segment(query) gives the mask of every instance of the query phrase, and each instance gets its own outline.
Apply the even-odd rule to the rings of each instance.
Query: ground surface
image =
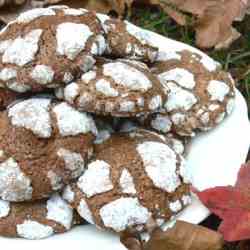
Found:
[[[218,61],[223,65],[224,69],[230,71],[237,82],[237,86],[246,99],[249,109],[250,107],[250,15],[245,18],[243,22],[236,23],[235,26],[243,35],[227,49],[218,51],[212,50],[202,50],[206,53]],[[156,32],[173,39],[195,46],[195,36],[193,27],[194,21],[191,17],[188,26],[182,27],[176,24],[175,22],[159,9],[145,8],[137,8],[132,11],[131,21],[137,25]],[[226,244],[223,250],[250,250],[250,241],[245,241],[232,244]],[[211,216],[201,224],[215,230],[216,230],[221,221],[215,216]],[[249,159],[250,161],[250,154]]]

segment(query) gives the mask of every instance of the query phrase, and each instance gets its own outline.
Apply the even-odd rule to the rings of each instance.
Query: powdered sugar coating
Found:
[[[80,134],[85,134],[89,132],[96,134],[96,127],[94,122],[92,118],[85,113],[80,113],[82,112],[77,111],[66,103],[64,102],[57,105],[53,108],[53,112],[56,114],[57,122],[60,134],[63,136],[74,136]]]
[[[93,101],[93,98],[91,94],[87,93],[82,93],[79,98],[78,101],[79,108],[80,107],[84,107]]]
[[[230,90],[229,86],[225,83],[221,81],[213,80],[211,80],[208,85],[207,90],[210,95],[210,99],[213,101],[218,101],[223,102],[223,101],[225,97],[230,91]]]
[[[77,208],[78,213],[80,214],[82,218],[83,218],[88,222],[91,224],[95,224],[94,221],[93,217],[88,205],[84,199],[81,199],[81,200]]]
[[[169,205],[170,210],[176,213],[180,211],[182,209],[182,205],[180,201],[178,200],[174,201],[176,202],[170,202]]]
[[[69,151],[69,150],[62,148],[60,148],[57,153],[57,155],[63,159],[65,163],[65,168],[71,171],[71,174],[72,178],[76,178],[80,176],[83,172],[85,167],[85,163],[83,158],[82,158],[81,154]]]
[[[156,61],[162,61],[177,60],[181,60],[181,55],[173,51],[169,51],[167,52],[163,51],[159,51]]]
[[[104,79],[101,79],[96,82],[96,90],[106,96],[111,97],[115,97],[119,95],[119,92],[111,86],[110,82]]]
[[[70,203],[72,203],[74,201],[75,195],[75,194],[71,188],[69,184],[68,187],[67,185],[63,191],[63,196],[62,196],[64,200],[65,200]]]
[[[19,201],[30,200],[32,196],[32,192],[33,190],[31,185],[31,181],[21,170],[18,164],[13,158],[10,158],[0,164],[0,195],[2,199],[10,201]]]
[[[52,220],[62,225],[68,230],[71,228],[73,219],[73,210],[58,194],[54,194],[47,202],[47,214],[46,218],[50,220]]]
[[[164,190],[168,192],[174,192],[181,183],[180,179],[177,174],[177,163],[176,154],[170,147],[165,144],[157,142],[150,141],[144,142],[136,146],[137,151],[141,157],[143,161],[145,169],[148,175],[152,180],[155,186]]]
[[[106,41],[103,35],[99,34],[96,37],[94,42],[91,48],[91,53],[94,55],[101,55],[105,52],[107,45],[106,46]]]
[[[155,96],[150,100],[149,105],[149,109],[153,111],[157,110],[157,109],[161,108],[162,104],[162,99],[160,95],[156,95],[158,96]]]
[[[19,37],[14,40],[11,44],[5,51],[2,57],[2,62],[5,63],[15,64],[19,66],[23,66],[33,60],[38,50],[38,44],[41,34],[42,36],[43,30],[39,29],[36,29],[31,31],[23,37]]]
[[[131,112],[133,111],[135,107],[135,103],[132,101],[124,101],[120,103],[120,107],[119,111],[122,112]]]
[[[83,15],[89,11],[82,9],[66,8],[64,9],[63,10],[64,14],[66,15],[79,16]]]
[[[53,190],[56,191],[62,189],[63,185],[63,182],[61,177],[53,171],[51,169],[49,172],[48,170],[47,176],[50,180],[50,183]]]
[[[105,141],[109,139],[111,136],[111,132],[107,129],[102,129],[104,130],[99,130],[95,141],[93,142],[96,144],[101,144]]]
[[[92,69],[96,61],[93,56],[87,55],[85,56],[81,59],[81,61],[80,68],[82,72],[87,72],[91,69]]]
[[[64,75],[63,80],[63,82],[68,84],[69,83],[74,79],[74,77],[70,72],[66,72]]]
[[[196,84],[194,79],[194,75],[192,73],[185,69],[181,68],[176,68],[160,74],[159,77],[160,78],[165,81],[172,81],[176,82],[179,86],[189,89],[193,89],[194,88]]]
[[[215,71],[220,65],[219,63],[215,61],[211,58],[207,56],[202,56],[201,60],[200,61],[207,70],[211,72]]]
[[[120,85],[128,88],[132,90],[136,90],[144,92],[152,88],[152,82],[141,72],[135,68],[121,62],[114,62],[112,63],[108,63],[103,65],[103,74],[112,78],[113,78],[116,83]]]
[[[33,99],[25,100],[16,104],[9,108],[8,113],[8,115],[11,120],[12,125],[19,127],[25,127],[25,128],[30,130],[36,135],[39,137],[44,138],[49,138],[51,135],[52,130],[51,125],[50,115],[49,112],[49,108],[51,101],[50,99],[40,98],[31,98]]]
[[[201,120],[204,125],[208,124],[210,120],[210,116],[209,112],[204,112],[200,117]]]
[[[89,28],[87,25],[83,24],[72,23],[68,22],[69,23],[63,23],[59,25],[58,25],[56,34],[57,44],[57,48],[56,50],[59,55],[63,55],[67,56],[68,59],[73,60],[85,47],[86,43],[90,37],[94,34],[93,33]]]
[[[172,115],[171,118],[172,122],[176,125],[180,125],[184,123],[185,121],[185,115],[181,113],[176,113]]]
[[[3,218],[8,216],[10,211],[10,203],[7,201],[1,200],[0,198],[0,218]]]
[[[151,124],[152,128],[156,129],[156,130],[161,132],[166,133],[170,131],[172,126],[172,123],[169,117],[166,115],[157,114],[155,118],[151,121]]]
[[[139,225],[144,224],[148,221],[151,216],[151,214],[148,210],[148,209],[142,206],[139,202],[138,198],[120,198],[107,204],[103,206],[100,210],[100,215],[103,222],[105,226],[111,228],[117,232],[120,232],[131,226]]]
[[[124,169],[122,172],[121,177],[120,175],[119,183],[123,193],[132,194],[136,194],[136,191],[134,183],[133,178],[127,169]]]
[[[171,141],[173,145],[172,144],[174,151],[175,149],[175,152],[182,155],[183,153],[184,155],[185,148],[183,143],[181,143],[183,142],[179,140],[174,138],[171,138]]]
[[[64,95],[63,95],[65,99],[66,100],[70,103],[73,103],[76,97],[78,96],[79,92],[79,87],[77,83],[74,82],[70,84],[65,87],[64,91]]]
[[[25,12],[20,14],[17,19],[16,18],[17,23],[28,23],[36,19],[37,18],[44,16],[52,16],[56,14],[55,11],[49,8],[34,8],[36,9],[29,10]]]
[[[97,194],[103,193],[109,191],[113,189],[113,185],[110,176],[110,165],[104,161],[96,160],[88,165],[88,168],[84,173],[79,179],[77,184],[78,186],[81,190],[88,198],[93,196]]]
[[[174,110],[179,109],[189,110],[193,105],[197,103],[197,99],[194,95],[194,94],[178,86],[174,83],[169,81],[168,86],[170,90],[170,93],[169,93],[167,102],[165,103],[165,107],[169,112]]]
[[[36,65],[31,73],[31,77],[38,83],[44,85],[45,85],[52,82],[54,77],[54,72],[50,66],[42,65]]]
[[[0,80],[5,81],[6,81],[16,78],[17,74],[16,70],[11,68],[5,68],[1,70],[0,73]]]
[[[13,82],[7,82],[6,85],[9,89],[19,93],[23,93],[29,91],[31,88],[31,86],[25,84],[19,83],[15,81]]]
[[[13,41],[10,39],[8,40],[0,41],[0,54],[4,53],[6,49],[10,46]]]
[[[190,196],[189,195],[185,195],[182,197],[182,201],[184,205],[185,206],[191,204],[192,200]]]
[[[35,221],[29,220],[25,220],[22,224],[18,224],[16,228],[17,230],[17,234],[21,237],[32,240],[36,240],[46,238],[52,235],[54,232],[53,228],[49,226],[45,225],[42,224]]]
[[[81,80],[86,83],[88,84],[90,81],[96,78],[96,72],[94,71],[90,71],[82,75]]]

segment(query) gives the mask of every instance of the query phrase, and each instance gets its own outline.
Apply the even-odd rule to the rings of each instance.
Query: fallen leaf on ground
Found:
[[[126,231],[120,235],[120,241],[127,249],[132,250],[143,250],[143,246],[141,240],[140,241],[140,236],[137,234]]]
[[[250,177],[250,161],[242,166],[238,174],[237,182],[233,188],[233,186],[217,187],[205,190],[200,192],[194,189],[194,191],[202,202],[210,211],[218,216],[222,219],[222,223],[220,225],[218,230],[222,233],[226,241],[236,241],[250,239]]]
[[[166,13],[174,19],[178,24],[183,25],[185,24],[183,14],[191,14],[195,17],[197,21],[195,26],[196,36],[196,43],[199,47],[206,48],[215,47],[216,49],[227,48],[231,45],[232,42],[239,38],[240,33],[233,28],[232,25],[234,21],[242,21],[247,11],[250,4],[250,0],[226,0],[228,1],[220,0],[159,0],[152,0],[151,3],[160,5]]]
[[[1,0],[0,3],[0,8],[5,7],[3,6],[14,5],[21,5],[27,0]]]
[[[174,227],[170,228],[165,232],[159,229],[153,232],[150,239],[146,244],[144,249],[147,250],[218,250],[222,249],[223,244],[223,240],[222,235],[214,231],[202,226],[192,224],[182,221],[177,221]]]

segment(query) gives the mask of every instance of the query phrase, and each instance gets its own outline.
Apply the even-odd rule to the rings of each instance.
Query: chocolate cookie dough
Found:
[[[146,62],[154,62],[157,57],[158,53],[158,48],[152,45],[146,31],[126,21],[122,21],[118,19],[110,18],[106,16],[102,15],[97,15],[101,21],[107,37],[108,44],[106,54],[110,54],[115,57],[120,58],[127,58],[145,61]]]
[[[0,108],[1,112],[3,110],[10,104],[16,100],[17,100],[20,95],[20,94],[17,93],[13,91],[6,89],[0,88]]]
[[[75,208],[82,217],[90,223],[102,228],[118,232],[130,229],[140,232],[146,231],[148,223],[161,226],[173,216],[179,212],[190,202],[189,189],[190,174],[185,166],[185,161],[182,156],[174,151],[167,143],[164,137],[152,132],[145,130],[138,130],[128,133],[115,133],[101,144],[96,145],[95,154],[95,159],[88,166],[85,172],[79,179],[77,183],[67,187],[64,192],[63,197]]]
[[[47,200],[39,201],[35,202],[15,203],[11,203],[0,199],[0,235],[7,237],[19,237],[34,240],[46,238],[56,233],[62,233],[71,229],[71,228],[75,223],[75,215],[73,209],[58,194],[54,194]]]
[[[211,129],[223,121],[225,117],[233,111],[235,95],[234,82],[229,74],[221,70],[209,61],[204,60],[200,55],[187,51],[183,51],[175,54],[179,55],[165,60],[163,58],[154,65],[153,71],[158,77],[163,87],[168,94],[168,98],[164,105],[164,109],[159,115],[153,115],[151,123],[153,128],[165,133],[172,131],[181,135],[188,136],[194,136],[197,129],[198,130],[206,131]]]
[[[92,68],[95,62],[94,55],[102,55],[106,48],[106,43],[102,27],[94,12],[90,12],[83,9],[74,9],[63,6],[53,6],[55,7],[33,9],[23,13],[14,21],[9,23],[0,33],[0,84],[6,88],[10,89],[17,92],[40,91],[46,88],[54,88],[68,83],[83,73]]]
[[[3,200],[14,201],[22,201],[35,200],[47,197],[53,192],[62,189],[64,185],[80,176],[83,172],[88,159],[92,156],[93,148],[93,142],[95,138],[96,130],[95,124],[92,118],[85,113],[80,113],[64,102],[55,102],[49,98],[32,98],[10,105],[6,111],[0,113],[0,196]]]
[[[64,90],[64,97],[67,102],[75,106],[78,110],[82,111],[91,112],[97,114],[124,117],[128,117],[157,112],[165,101],[166,96],[157,77],[152,74],[146,64],[131,60],[124,60],[120,59],[102,64],[97,66],[92,70],[82,75],[81,79],[66,86]]]

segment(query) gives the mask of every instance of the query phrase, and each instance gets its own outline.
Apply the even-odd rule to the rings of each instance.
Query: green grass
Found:
[[[242,34],[242,37],[240,38],[230,46],[230,48],[222,50],[216,50],[212,49],[203,51],[222,64],[224,69],[231,72],[234,78],[237,82],[237,86],[244,96],[245,97],[249,107],[250,107],[250,24],[250,16],[247,16],[243,22],[239,22],[234,25]],[[145,28],[163,35],[164,36],[195,46],[195,34],[193,25],[195,20],[191,17],[189,17],[187,26],[182,26],[178,25],[168,16],[164,12],[157,8],[148,8],[144,6],[144,8],[137,8],[132,11],[131,21],[132,21],[138,25]]]

